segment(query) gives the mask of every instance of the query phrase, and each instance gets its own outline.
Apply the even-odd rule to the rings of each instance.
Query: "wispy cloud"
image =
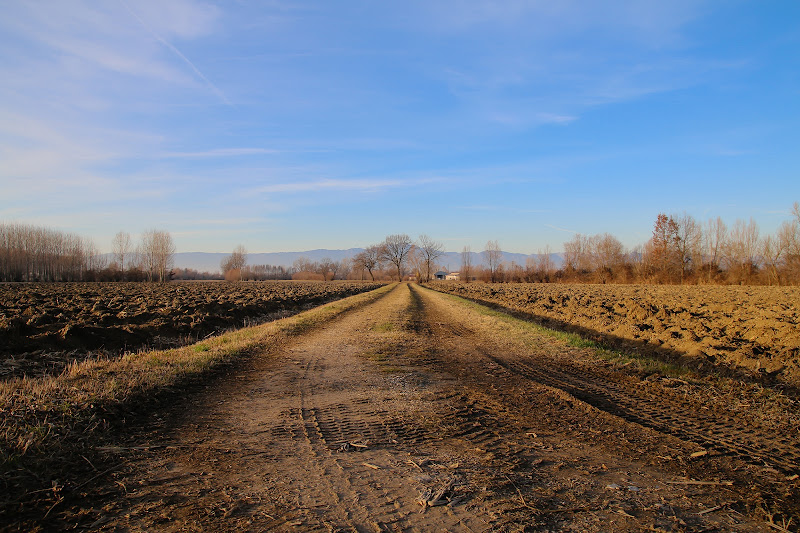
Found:
[[[294,193],[311,192],[334,191],[349,191],[372,192],[399,187],[407,184],[407,182],[400,180],[362,179],[346,180],[348,179],[323,179],[314,181],[287,183],[280,183],[263,186],[255,189],[256,192],[265,193]]]
[[[225,157],[231,157],[257,155],[268,155],[281,153],[281,150],[262,148],[223,148],[221,149],[212,149],[204,151],[192,152],[167,152],[162,155],[166,158],[202,158]]]
[[[549,224],[545,224],[545,228],[546,227],[562,232],[576,234],[580,232],[574,230],[563,228]]]
[[[457,206],[456,209],[475,211],[498,212],[496,211],[519,213],[525,214],[544,213],[552,212],[552,210],[547,210],[527,209],[510,207],[506,205],[469,205],[467,206]]]
[[[125,8],[155,39],[166,47],[182,60],[185,64],[189,66],[192,71],[227,105],[233,105],[224,93],[202,73],[192,61],[191,61],[169,41],[160,35],[150,26],[123,0],[118,0]]]
[[[699,197],[721,196],[717,215],[746,218],[757,196],[765,209],[781,207],[762,199],[772,191],[796,191],[796,119],[786,75],[797,70],[796,30],[776,6],[703,0],[586,2],[581,0],[477,2],[471,0],[409,1],[399,4],[314,0],[251,2],[212,2],[208,0],[29,0],[5,3],[0,30],[0,215],[56,225],[77,223],[117,230],[147,222],[187,234],[199,227],[235,238],[249,225],[262,227],[274,247],[279,233],[292,245],[298,239],[350,238],[361,230],[426,231],[433,226],[472,235],[464,240],[551,238],[574,231],[545,221],[604,231],[603,219],[646,211],[645,229],[653,211],[686,208],[681,186],[652,194],[653,184],[668,178],[691,184]],[[755,182],[767,183],[742,200],[726,181]],[[749,31],[746,46],[735,40],[745,30]],[[254,220],[260,215],[273,217],[267,225]],[[318,223],[336,217],[337,228]],[[365,211],[376,224],[363,224]],[[635,231],[616,221],[619,231]]]

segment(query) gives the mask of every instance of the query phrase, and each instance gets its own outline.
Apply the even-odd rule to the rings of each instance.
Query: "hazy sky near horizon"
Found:
[[[800,1],[756,1],[459,1],[150,1],[0,0],[0,221],[38,224],[89,237],[104,251],[118,230],[137,235],[153,227],[171,232],[179,251],[225,252],[242,243],[251,252],[362,247],[393,233],[428,234],[455,252],[467,245],[480,252],[487,240],[498,240],[504,250],[531,254],[548,245],[556,252],[576,233],[612,233],[630,247],[647,241],[658,213],[689,213],[697,218],[756,219],[763,234],[772,233],[800,197]]]

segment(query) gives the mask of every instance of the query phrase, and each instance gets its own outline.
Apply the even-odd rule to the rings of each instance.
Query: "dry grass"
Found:
[[[688,367],[669,362],[662,361],[647,355],[621,351],[605,346],[600,342],[582,337],[576,333],[551,329],[536,323],[513,316],[508,312],[502,310],[494,309],[456,295],[443,293],[445,297],[475,311],[481,315],[493,317],[514,330],[513,337],[521,340],[529,345],[536,345],[539,341],[537,335],[544,335],[561,341],[570,346],[578,348],[589,349],[598,357],[622,367],[632,365],[638,370],[647,374],[658,373],[674,377],[696,377]],[[533,339],[528,339],[524,334],[529,332],[534,334]]]
[[[294,316],[263,325],[238,330],[188,346],[164,351],[150,351],[127,355],[114,359],[85,361],[72,364],[61,375],[32,378],[17,378],[0,384],[0,492],[18,498],[35,483],[46,485],[72,463],[96,447],[98,434],[117,423],[113,418],[121,413],[141,410],[166,393],[178,391],[249,355],[280,345],[284,340],[311,330],[347,311],[360,307],[385,295],[395,285],[388,285],[378,289],[330,303]],[[9,501],[0,502],[0,514],[8,510]]]

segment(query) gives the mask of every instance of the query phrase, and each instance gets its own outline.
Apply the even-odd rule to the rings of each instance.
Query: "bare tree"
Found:
[[[690,272],[698,268],[701,261],[701,252],[703,235],[701,226],[692,216],[684,212],[683,214],[673,218],[677,225],[677,241],[676,246],[681,272],[680,280],[682,284]]]
[[[765,265],[767,269],[768,282],[770,285],[774,284],[780,284],[780,269],[782,260],[785,253],[784,242],[779,236],[767,236],[762,240],[760,248],[760,255],[763,259]]]
[[[706,267],[708,270],[708,281],[711,281],[712,275],[719,270],[722,252],[722,248],[727,238],[727,227],[721,218],[717,217],[716,219],[709,219],[706,224],[706,228],[703,234],[703,243],[704,253],[706,257]]]
[[[382,248],[382,245],[371,245],[356,255],[353,260],[354,266],[363,270],[366,269],[370,274],[372,281],[375,281],[375,277],[374,272],[380,268],[381,259],[384,255]]]
[[[469,282],[472,274],[472,254],[470,246],[464,246],[461,253],[461,271],[460,276],[462,280]]]
[[[653,263],[661,277],[662,281],[671,282],[680,268],[678,244],[679,243],[678,226],[673,217],[660,213],[654,225],[652,241],[652,255]]]
[[[90,275],[97,275],[99,272],[107,267],[107,260],[99,251],[95,244],[89,239],[83,239],[83,246],[86,259],[86,269]]]
[[[498,270],[502,261],[502,252],[499,243],[496,241],[487,241],[486,248],[483,253],[487,265],[490,273],[490,278],[493,283],[497,281]]]
[[[593,256],[595,247],[591,237],[579,233],[574,235],[572,239],[564,243],[564,247],[565,263],[568,269],[574,270],[577,273],[589,273],[594,267],[595,260]]]
[[[310,259],[304,256],[296,258],[293,264],[292,268],[295,273],[299,273],[304,272],[309,273],[316,272],[317,268],[316,263],[311,262]]]
[[[175,246],[171,236],[168,232],[154,229],[148,231],[143,234],[140,245],[143,263],[143,265],[150,281],[155,281],[164,282],[169,280],[169,272],[173,266],[175,250]]]
[[[120,230],[115,236],[112,242],[112,249],[116,262],[118,263],[123,281],[125,278],[125,258],[130,252],[132,244],[131,238],[129,233]]]
[[[395,266],[398,278],[398,281],[402,281],[404,266],[408,258],[414,247],[413,243],[407,234],[395,234],[387,236],[382,246],[383,258],[387,261]]]
[[[779,226],[776,238],[780,247],[783,251],[782,267],[788,279],[796,283],[800,281],[800,204],[795,202],[793,208],[792,214],[794,218],[790,221],[785,221]]]
[[[247,251],[243,245],[237,245],[234,249],[231,255],[221,261],[221,269],[226,280],[231,281],[241,281],[243,272],[247,262]]]
[[[335,261],[328,257],[323,257],[320,261],[316,263],[316,270],[318,274],[322,275],[324,281],[328,281],[328,278],[330,275],[332,280],[335,276],[335,271],[337,267]]]
[[[596,271],[603,283],[609,280],[613,277],[615,272],[624,262],[625,258],[624,247],[618,239],[609,233],[595,235],[591,240],[594,248],[593,257]]]
[[[406,261],[407,268],[406,270],[415,280],[424,282],[424,273],[426,269],[423,256],[417,246],[415,245],[409,254]]]
[[[728,272],[738,283],[749,283],[752,279],[753,274],[758,270],[759,264],[758,252],[759,238],[759,230],[755,221],[751,218],[747,223],[740,219],[736,221],[723,248]]]
[[[418,241],[418,248],[424,273],[425,282],[430,281],[431,277],[432,269],[436,260],[443,255],[444,251],[442,243],[435,241],[426,235],[420,235]]]
[[[352,269],[352,259],[344,258],[338,262],[338,267],[336,272],[340,279],[344,280],[349,279]]]
[[[552,251],[549,245],[546,245],[544,249],[538,249],[536,255],[526,258],[526,281],[531,282],[537,281],[544,282],[549,281],[550,277],[555,270],[551,255]]]

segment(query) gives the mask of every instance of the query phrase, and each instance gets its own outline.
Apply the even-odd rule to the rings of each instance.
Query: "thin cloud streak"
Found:
[[[573,230],[562,228],[549,224],[545,224],[546,227],[562,232],[563,232],[575,234],[581,233],[580,232]]]
[[[498,211],[519,213],[538,214],[551,212],[551,210],[541,210],[529,209],[515,208],[507,206],[495,205],[473,205],[469,206],[458,206],[456,209],[478,211]]]
[[[199,70],[184,54],[168,41],[158,34],[145,23],[143,19],[136,14],[124,0],[119,0],[129,13],[157,40],[169,49],[189,66],[197,76],[201,78],[210,89],[221,99],[223,103],[229,106],[233,106],[232,102],[228,99],[226,95]]]
[[[400,187],[408,183],[400,180],[353,180],[327,179],[309,182],[291,183],[272,184],[255,189],[256,192],[265,193],[295,193],[325,191],[335,190],[344,191],[352,191],[373,192],[389,188]]]
[[[221,149],[213,149],[205,151],[191,152],[168,152],[162,155],[166,158],[197,158],[228,157],[258,155],[268,155],[282,153],[281,150],[262,148],[225,148]]]

